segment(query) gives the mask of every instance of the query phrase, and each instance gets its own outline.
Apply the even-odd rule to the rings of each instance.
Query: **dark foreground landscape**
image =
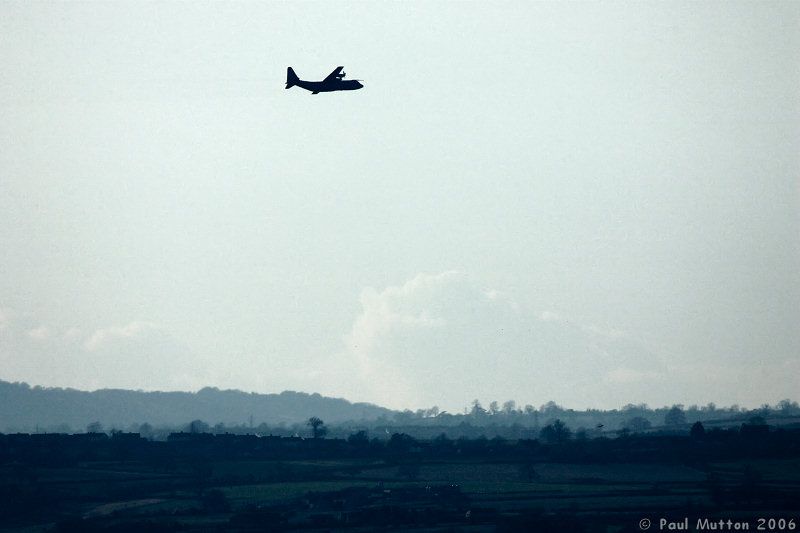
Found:
[[[363,430],[343,439],[196,433],[174,433],[165,441],[147,440],[134,433],[32,434],[0,434],[0,512],[3,528],[31,531],[369,531],[373,530],[458,531],[610,531],[673,530],[688,523],[688,530],[734,530],[746,525],[752,530],[797,531],[800,514],[800,430],[792,425],[775,428],[755,419],[736,428],[707,430],[697,423],[690,431],[573,438],[558,421],[545,427],[537,439],[436,438],[423,440],[401,433],[372,438]]]

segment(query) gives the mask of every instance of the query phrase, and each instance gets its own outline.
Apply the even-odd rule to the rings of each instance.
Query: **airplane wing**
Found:
[[[339,73],[343,70],[343,66],[339,66],[330,74],[322,81],[324,82],[328,82],[336,78]]]

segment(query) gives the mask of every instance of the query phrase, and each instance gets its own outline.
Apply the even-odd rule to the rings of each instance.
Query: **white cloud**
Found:
[[[664,369],[661,361],[641,343],[620,331],[580,325],[553,311],[536,312],[518,304],[508,295],[496,289],[482,287],[462,272],[450,271],[437,274],[419,274],[402,285],[388,287],[382,290],[365,289],[361,297],[362,310],[345,339],[346,352],[339,360],[340,366],[355,368],[361,381],[356,385],[373,401],[396,407],[438,405],[457,410],[476,397],[486,400],[513,398],[521,402],[541,402],[551,399],[570,404],[595,404],[598,397],[613,397],[624,403],[628,398],[622,385],[638,385],[642,379],[655,377]]]
[[[82,329],[74,326],[68,328],[39,323],[33,314],[14,314],[8,310],[3,310],[0,317],[0,366],[3,370],[0,379],[25,381],[34,384],[54,386],[67,386],[85,389],[112,387],[138,389],[186,390],[199,388],[214,382],[208,372],[208,361],[201,361],[186,345],[157,324],[146,321],[133,321],[123,325],[116,325],[98,329],[88,335],[82,334]]]
[[[537,309],[531,303],[520,304],[505,291],[482,287],[462,272],[446,272],[439,274],[420,274],[402,285],[363,291],[361,300],[362,308],[345,340],[347,350],[337,361],[339,369],[356,366],[360,381],[351,387],[362,398],[395,407],[418,407],[436,404],[457,411],[475,397],[484,401],[510,399],[537,404],[551,399],[570,406],[616,407],[629,403],[647,402],[652,404],[724,402],[755,405],[753,397],[772,402],[794,395],[794,384],[787,376],[797,375],[798,358],[787,357],[777,364],[756,359],[723,364],[709,356],[668,353],[634,333],[613,326],[584,323],[561,312]]]
[[[398,331],[442,327],[447,323],[443,316],[432,316],[432,309],[425,308],[434,298],[438,288],[459,277],[458,272],[446,272],[435,275],[420,274],[400,287],[389,287],[380,292],[370,288],[364,290],[360,299],[363,311],[356,320],[351,331],[346,337],[346,343],[355,353],[369,354],[384,337]]]
[[[132,339],[138,336],[146,335],[149,333],[159,331],[155,324],[149,322],[135,321],[123,326],[114,326],[107,328],[97,330],[87,339],[84,345],[87,350],[91,351],[95,351],[110,343],[122,339]]]
[[[89,368],[83,371],[84,376],[91,379],[94,387],[113,387],[139,389],[181,390],[196,389],[213,382],[209,373],[209,361],[202,360],[183,342],[177,339],[166,330],[154,323],[146,321],[133,321],[127,324],[98,329],[87,338],[83,344]]]
[[[48,327],[41,325],[35,328],[27,330],[27,335],[32,339],[39,341],[45,340],[50,337],[51,333]]]

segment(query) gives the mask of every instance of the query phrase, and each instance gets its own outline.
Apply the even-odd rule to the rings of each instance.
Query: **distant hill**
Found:
[[[126,428],[133,424],[148,423],[154,426],[185,424],[197,418],[211,424],[221,422],[229,425],[249,423],[251,415],[254,424],[266,423],[272,425],[303,422],[314,415],[330,423],[376,419],[382,416],[393,417],[394,411],[367,403],[352,403],[344,399],[324,397],[320,395],[288,391],[277,394],[260,394],[206,387],[197,392],[148,392],[114,389],[104,389],[91,392],[72,389],[32,387],[25,383],[12,383],[0,380],[0,432],[30,431],[37,427],[51,430],[65,424],[75,431],[82,431],[90,422],[99,421],[106,427]]]

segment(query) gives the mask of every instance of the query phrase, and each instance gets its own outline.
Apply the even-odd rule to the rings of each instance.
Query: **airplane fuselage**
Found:
[[[358,80],[335,80],[330,82],[318,81],[309,81],[299,80],[293,84],[314,93],[317,92],[328,92],[344,90],[354,90],[361,89],[363,86]]]

